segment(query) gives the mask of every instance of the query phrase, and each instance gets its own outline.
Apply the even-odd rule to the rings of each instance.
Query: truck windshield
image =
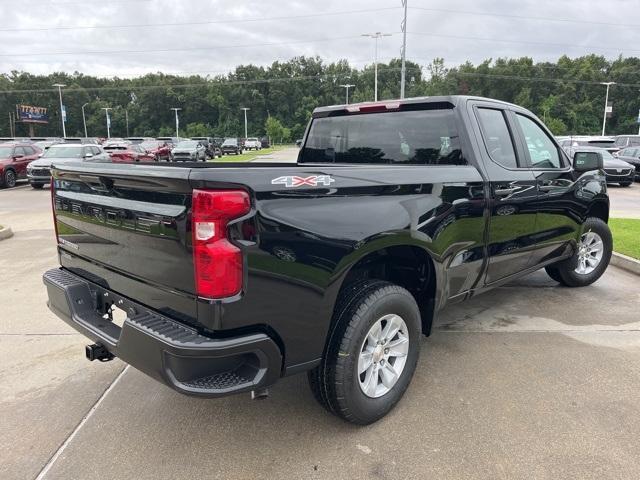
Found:
[[[452,109],[429,109],[425,110],[398,111],[314,118],[300,159],[300,163],[412,164],[435,165],[467,165],[462,154],[457,130]]]

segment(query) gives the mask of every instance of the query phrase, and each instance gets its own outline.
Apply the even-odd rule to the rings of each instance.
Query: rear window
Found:
[[[314,118],[299,162],[316,163],[346,163],[426,165],[467,165],[462,154],[457,130],[452,109],[423,110],[401,111]]]

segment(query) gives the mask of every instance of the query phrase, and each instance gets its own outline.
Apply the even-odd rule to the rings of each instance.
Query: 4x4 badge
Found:
[[[294,188],[304,186],[308,186],[315,187],[320,185],[325,186],[330,186],[335,180],[329,175],[313,175],[308,177],[292,176],[283,176],[272,179],[271,184],[277,185],[281,184],[288,188]]]

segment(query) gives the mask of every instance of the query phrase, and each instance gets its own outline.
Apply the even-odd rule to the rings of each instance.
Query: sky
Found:
[[[130,77],[149,72],[213,75],[227,73],[240,64],[268,65],[277,60],[286,60],[299,55],[319,56],[328,62],[345,59],[358,68],[373,62],[375,41],[361,34],[380,32],[393,34],[379,41],[379,59],[384,62],[399,55],[402,42],[401,24],[403,12],[400,0],[325,0],[321,2],[281,0],[0,0],[0,73],[20,70],[41,74],[63,71],[103,76]],[[408,0],[407,58],[424,65],[436,57],[444,57],[446,65],[453,66],[468,61],[477,63],[489,58],[530,56],[536,61],[554,60],[564,54],[574,57],[596,52],[612,59],[618,56],[640,56],[640,0],[421,0]]]

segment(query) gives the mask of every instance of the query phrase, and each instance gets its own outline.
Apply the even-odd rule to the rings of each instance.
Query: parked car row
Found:
[[[240,138],[196,137],[189,139],[177,137],[137,137],[119,138],[113,137],[108,139],[76,137],[59,138],[51,137],[17,139],[13,138],[0,138],[0,188],[10,188],[15,186],[18,180],[25,178],[34,189],[40,189],[50,182],[50,172],[52,164],[78,160],[96,162],[130,163],[168,161],[181,162],[205,161],[228,154],[239,155],[245,150],[259,150],[270,146],[267,138],[250,137],[245,139]]]
[[[571,155],[572,152],[581,151],[603,150],[605,169],[608,183],[618,183],[623,186],[629,186],[634,180],[640,180],[640,135],[620,135],[615,137],[599,136],[583,136],[557,137],[560,146]]]

